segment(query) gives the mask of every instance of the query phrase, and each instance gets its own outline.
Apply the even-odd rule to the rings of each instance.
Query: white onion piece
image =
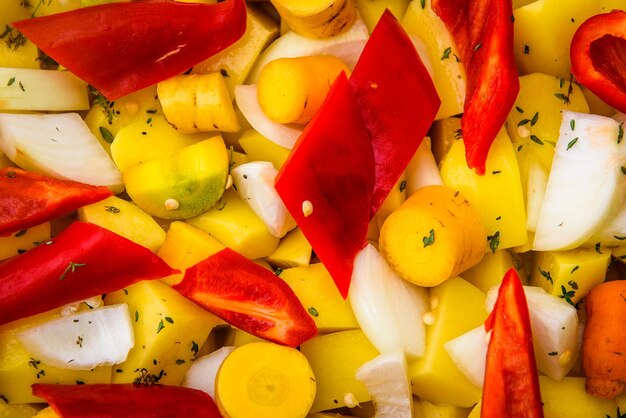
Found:
[[[184,387],[191,388],[203,391],[215,399],[215,379],[220,366],[227,356],[235,350],[236,346],[225,346],[209,354],[196,359],[186,373],[184,381],[182,385]]]
[[[278,194],[274,186],[274,180],[278,172],[270,162],[256,161],[242,164],[232,169],[231,174],[236,190],[244,202],[248,204],[255,213],[265,224],[272,235],[281,238],[288,232],[296,227],[296,223]]]
[[[0,148],[8,158],[16,164],[26,169],[37,171],[49,176],[94,185],[108,186],[115,194],[124,190],[121,173],[80,116],[75,113],[53,114],[0,114]]]
[[[349,294],[349,300],[356,318],[362,330],[370,341],[381,353],[398,349],[403,350],[406,356],[410,359],[422,356],[425,350],[425,326],[422,319],[429,306],[426,290],[402,279],[396,275],[379,252],[369,243],[355,258]]]
[[[486,363],[487,347],[487,333],[482,325],[457,337],[444,344],[444,347],[450,356],[453,362],[472,384],[481,388],[483,387]]]
[[[438,167],[431,149],[431,141],[429,137],[425,137],[414,155],[405,169],[406,181],[406,194],[409,196],[418,189],[426,186],[435,185],[442,185],[444,184]]]
[[[235,99],[239,108],[246,119],[254,129],[271,141],[285,148],[291,149],[302,132],[302,129],[283,124],[281,124],[271,121],[264,113],[257,99],[257,89],[256,85],[237,85],[235,88]]]
[[[57,318],[34,326],[19,332],[16,336],[30,354],[44,363],[57,368],[76,370],[90,370],[99,366],[109,366],[121,363],[126,360],[129,351],[134,345],[134,332],[129,311],[127,304],[118,304],[81,312],[68,316]]]
[[[60,309],[60,316],[67,316],[73,314],[78,311],[80,307],[83,303],[90,309],[98,308],[103,305],[103,301],[101,296],[95,296],[90,298],[76,302],[65,305]]]
[[[337,57],[347,65],[350,70],[353,70],[367,42],[367,39],[356,39],[356,40],[330,44],[322,48],[311,53],[310,55],[329,55]]]
[[[404,354],[400,349],[383,353],[366,363],[356,370],[355,375],[356,379],[362,382],[371,396],[375,407],[375,417],[380,418],[412,418],[413,397],[408,374],[408,367]]]
[[[529,167],[527,185],[527,201],[526,205],[527,217],[527,229],[532,232],[536,231],[537,225],[546,190],[548,179],[548,174],[535,158],[531,157],[529,159]]]
[[[614,115],[613,116],[612,118],[620,123],[624,123],[626,126],[626,114],[624,113],[619,112]]]
[[[256,84],[260,73],[262,69],[268,62],[281,58],[289,58],[322,54],[325,49],[328,50],[335,45],[347,43],[358,40],[367,40],[369,37],[368,29],[362,19],[358,18],[353,24],[349,30],[337,36],[328,38],[320,39],[307,38],[292,31],[288,32],[277,39],[261,54],[250,72],[246,81],[249,84]]]
[[[620,246],[625,244],[626,236],[626,199],[618,211],[617,215],[608,222],[583,245],[587,247],[594,247],[599,243],[603,246]]]

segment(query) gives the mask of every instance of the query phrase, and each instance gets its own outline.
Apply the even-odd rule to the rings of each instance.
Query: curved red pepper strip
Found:
[[[366,128],[369,134],[373,149],[375,162],[375,182],[371,205],[370,217],[374,216],[385,198],[394,186],[418,148],[436,116],[441,102],[431,78],[414,47],[411,40],[392,13],[386,10],[375,27],[350,77],[350,82]]]
[[[59,416],[64,418],[109,417],[142,418],[146,417],[157,418],[184,417],[221,418],[219,411],[211,396],[200,390],[175,386],[119,384],[58,385],[51,384],[33,384],[33,395],[43,398]]]
[[[317,328],[314,321],[304,308],[295,294],[287,284],[270,271],[249,260],[229,248],[228,247],[186,270],[183,280],[172,288],[183,295],[227,322],[245,331],[261,338],[281,344],[296,347],[317,334]]]
[[[515,270],[510,268],[504,276],[493,311],[485,322],[485,329],[492,332],[488,348],[481,412],[481,418],[523,417],[528,418],[543,417],[543,412],[540,394],[537,368],[534,355],[528,307],[522,284]]]
[[[105,186],[94,186],[72,181],[56,179],[38,174],[24,171],[17,168],[7,167],[0,170],[0,236],[29,228],[71,212],[82,206],[97,202],[112,195],[111,191]]]
[[[607,103],[619,111],[626,113],[626,11],[620,10],[615,10],[609,13],[596,15],[585,21],[578,29],[573,37],[570,49],[571,69],[577,81],[586,87]]]
[[[514,60],[513,45],[513,17],[511,0],[432,0],[433,11],[443,20],[454,39],[458,48],[467,73],[467,91],[461,123],[468,167],[483,175],[489,150],[498,133],[502,127],[514,103],[519,91],[519,80]]]
[[[229,46],[242,36],[246,27],[246,9],[244,0],[229,0],[215,4],[186,3],[169,0],[143,0],[130,2],[112,3],[82,8],[68,12],[14,22],[13,26],[17,29],[49,56],[100,91],[110,101],[181,73]]]
[[[74,222],[56,237],[25,253],[0,264],[0,325],[91,297],[121,289],[141,280],[155,279],[178,273],[148,249],[97,225],[81,222]]]

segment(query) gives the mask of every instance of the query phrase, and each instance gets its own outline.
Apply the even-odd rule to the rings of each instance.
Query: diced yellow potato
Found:
[[[480,418],[481,414],[481,402],[478,402],[472,409],[469,415],[468,414],[468,418]]]
[[[78,216],[79,220],[95,224],[112,231],[138,244],[150,249],[151,251],[156,252],[163,243],[165,239],[166,234],[162,227],[149,215],[133,203],[114,196],[96,203],[82,207],[78,211]]]
[[[526,217],[522,188],[518,165],[513,147],[506,131],[502,128],[492,145],[487,159],[485,175],[481,176],[467,167],[465,156],[465,147],[461,139],[454,141],[449,150],[440,163],[441,176],[446,185],[457,190],[471,202],[481,212],[484,226],[488,236],[487,250],[492,250],[509,248],[525,244],[527,240]]]
[[[520,7],[524,6],[533,2],[537,0],[513,0],[513,8],[514,10]]]
[[[50,15],[69,11],[77,9],[82,7],[81,0],[44,0],[42,1],[30,1],[28,2],[30,6],[32,15],[37,17],[42,16],[46,16]]]
[[[411,378],[413,393],[421,398],[433,403],[448,404],[465,408],[473,406],[481,397],[481,390],[472,384],[456,367],[444,347],[445,343],[482,324],[488,315],[485,306],[486,295],[477,288],[459,277],[450,279],[443,283],[430,289],[430,298],[437,301],[433,312],[435,316],[435,323],[426,327],[426,354],[409,365],[409,374]]]
[[[99,93],[95,98],[91,109],[85,117],[85,121],[91,131],[99,141],[105,150],[110,153],[110,148],[112,143],[120,128],[136,121],[145,122],[147,129],[151,123],[151,118],[154,119],[158,114],[162,118],[163,113],[156,92],[156,86],[151,86],[117,99],[113,102],[110,102]],[[143,151],[149,151],[149,148],[144,148]]]
[[[291,268],[283,270],[280,276],[290,287],[294,292],[304,307],[313,318],[320,333],[325,333],[360,328],[348,302],[342,298],[334,282],[325,267],[320,262],[306,267]]]
[[[414,402],[414,412],[416,417],[423,418],[467,418],[470,411],[470,408],[462,408],[457,406],[436,404],[430,402],[424,399],[419,399]]]
[[[28,40],[15,29],[9,25],[13,22],[31,17],[28,5],[24,2],[20,1],[4,1],[2,5],[2,12],[0,15],[0,33],[2,37],[0,40],[0,67],[26,68],[35,69],[39,69],[38,52],[37,47]]]
[[[438,94],[441,100],[441,105],[435,119],[441,119],[462,113],[464,104],[467,78],[464,67],[459,58],[459,53],[451,36],[444,23],[432,9],[430,0],[425,0],[424,8],[421,1],[411,1],[402,21],[402,25],[409,34],[417,37],[425,44],[428,58],[433,71],[431,75]]]
[[[224,50],[193,67],[192,72],[198,74],[219,73],[223,76],[232,96],[235,86],[243,83],[258,56],[278,35],[278,25],[271,17],[254,5],[249,5],[246,32],[238,41]]]
[[[256,131],[254,130],[245,131],[239,140],[239,143],[248,157],[252,161],[267,161],[272,163],[274,167],[278,170],[286,160],[289,155],[290,150],[279,145],[271,141]]]
[[[162,246],[158,250],[157,255],[163,259],[167,264],[174,268],[181,270],[181,272],[161,279],[168,284],[173,285],[179,283],[183,278],[185,269],[190,267],[207,258],[211,255],[218,252],[225,247],[213,237],[207,233],[185,222],[176,221],[171,223]]]
[[[441,119],[434,122],[430,130],[431,136],[431,149],[437,163],[440,163],[443,158],[448,152],[453,143],[457,140],[461,138],[461,133],[460,118],[456,117],[448,117],[450,118]]]
[[[207,138],[207,134],[203,133],[195,134],[187,134],[179,131],[168,122],[163,115],[153,115],[141,120],[134,121],[119,129],[110,148],[112,157],[118,168],[122,171],[153,159],[166,157],[188,146]]]
[[[618,111],[609,105],[588,89],[581,85],[581,89],[589,106],[589,113],[610,117],[613,117]]]
[[[228,150],[229,160],[229,172],[235,167],[242,164],[246,163],[250,161],[250,158],[245,154],[241,152],[235,151],[234,152],[233,146],[230,146]]]
[[[514,266],[514,261],[512,255],[506,250],[496,250],[498,251],[486,253],[479,264],[466,271],[461,274],[462,278],[466,280],[484,292],[487,293],[492,287],[500,284],[507,270]]]
[[[281,19],[286,21],[290,28],[294,31],[302,35],[312,38],[326,38],[335,36],[347,30],[353,23],[356,17],[356,7],[355,0],[272,0],[272,3],[280,15]]]
[[[601,253],[591,249],[575,249],[567,251],[541,252],[536,253],[536,257],[531,279],[531,285],[544,288],[546,292],[563,298],[571,303],[575,304],[587,295],[593,287],[603,282],[606,274],[611,257],[611,251],[603,248]]]
[[[274,251],[265,259],[271,264],[281,268],[300,267],[308,266],[309,265],[312,253],[312,247],[300,229],[296,228],[283,237]]]
[[[409,0],[356,0],[356,6],[359,14],[365,23],[370,33],[371,33],[385,10],[387,9],[400,21],[405,14],[410,2]]]
[[[394,186],[384,200],[375,216],[378,223],[379,230],[381,228],[384,222],[390,214],[406,201],[406,194],[405,190],[407,183],[406,176],[403,172],[402,174]]]
[[[362,383],[355,378],[355,373],[358,368],[379,354],[360,329],[339,332],[316,337],[302,344],[301,351],[307,357],[317,381],[317,391],[315,399],[310,411],[312,413],[346,406],[345,397],[353,395],[358,403],[369,401],[371,397]]]
[[[539,376],[539,379],[544,416],[546,418],[560,418],[562,417],[575,418],[603,417],[608,416],[613,417],[617,409],[617,405],[614,401],[606,400],[587,394],[585,390],[585,377],[566,377],[559,381],[557,381],[546,376]]]
[[[0,400],[0,417],[5,418],[29,418],[34,416],[38,414],[38,409],[28,404],[8,404]]]
[[[255,342],[262,342],[266,341],[262,339],[247,332],[237,328],[231,327],[227,332],[225,339],[225,345],[238,347],[247,344]]]
[[[112,379],[114,383],[130,383],[135,382],[180,385],[188,368],[196,357],[199,348],[207,338],[211,331],[220,321],[216,316],[198,306],[162,282],[157,280],[139,282],[127,288],[105,295],[105,305],[124,303],[128,304],[134,326],[135,346],[131,349],[125,362],[115,366]]]
[[[271,254],[278,245],[279,239],[271,234],[264,223],[238,195],[234,190],[227,190],[214,208],[186,222],[210,234],[223,244],[250,259],[262,258]]]
[[[49,222],[47,222],[27,229],[22,230],[5,237],[0,236],[0,260],[4,260],[25,252],[49,240],[51,236],[51,227]]]
[[[16,48],[15,46],[9,46],[0,40],[0,66],[4,67],[32,69],[38,69],[40,66],[38,59],[39,59],[37,47],[30,41],[26,40],[24,44]],[[13,36],[18,37],[17,31],[14,29]]]

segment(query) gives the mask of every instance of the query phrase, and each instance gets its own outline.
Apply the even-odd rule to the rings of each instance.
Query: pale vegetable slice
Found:
[[[533,247],[537,251],[564,250],[575,248],[585,242],[606,222],[616,214],[626,195],[626,141],[619,140],[619,123],[613,119],[601,116],[564,111],[560,132],[542,206],[538,221]]]
[[[209,354],[196,359],[186,373],[183,385],[185,387],[201,390],[215,398],[215,381],[219,368],[228,355],[233,352],[236,348],[235,346],[225,346]]]
[[[88,98],[87,84],[68,71],[59,71],[0,67],[0,110],[60,111],[88,110],[90,106]]]
[[[473,384],[478,387],[483,387],[486,362],[487,348],[487,334],[483,325],[481,325],[451,340],[444,344],[444,347],[452,359],[453,362],[457,367],[468,379]]]
[[[262,110],[257,98],[257,89],[256,85],[239,85],[235,87],[235,100],[240,110],[252,127],[262,135],[271,141],[285,148],[291,149],[302,132],[302,129],[274,122],[269,119]]]
[[[536,231],[539,217],[546,191],[546,187],[548,180],[548,176],[537,159],[533,157],[529,157],[529,162],[527,188],[527,200],[526,204],[527,218],[527,227],[529,231]]]
[[[406,179],[406,194],[409,196],[418,189],[426,186],[435,185],[444,185],[443,181],[433,154],[431,150],[431,141],[429,137],[425,137],[414,155],[405,169]]]
[[[93,185],[108,186],[115,194],[124,190],[121,173],[80,116],[75,113],[64,113],[62,114],[0,114],[0,148],[11,161],[24,169],[38,172],[56,178],[71,180]]]
[[[257,161],[239,165],[231,170],[231,174],[233,182],[240,197],[244,200],[266,225],[271,234],[277,237],[281,238],[288,232],[296,227],[296,223],[279,196],[274,187],[274,180],[278,172],[270,162]]]
[[[594,234],[583,246],[595,246],[599,244],[602,246],[623,246],[626,239],[626,199],[614,217],[601,227],[599,231]]]
[[[400,349],[383,353],[366,363],[356,370],[355,377],[364,384],[371,396],[375,407],[375,418],[412,418],[413,396],[408,375],[406,358]]]
[[[134,333],[129,310],[127,304],[118,304],[81,312],[71,315],[54,319],[26,329],[18,333],[17,337],[29,353],[46,364],[63,369],[80,370],[90,370],[99,366],[108,366],[120,363],[126,360],[129,351],[134,345]]]
[[[380,353],[393,350],[402,350],[408,358],[415,358],[423,355],[425,351],[425,326],[422,319],[429,307],[426,290],[402,279],[396,275],[379,252],[370,244],[358,253],[355,259],[349,295],[349,300],[359,325],[369,340]]]

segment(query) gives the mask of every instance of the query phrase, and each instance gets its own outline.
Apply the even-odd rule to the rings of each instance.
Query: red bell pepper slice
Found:
[[[167,276],[178,272],[146,248],[97,225],[76,221],[54,238],[25,253],[0,264],[0,325],[91,297],[121,289],[141,280],[155,279]]]
[[[543,411],[539,388],[538,374],[534,355],[528,307],[522,284],[515,270],[509,269],[503,279],[493,311],[485,322],[485,329],[492,332],[488,348],[481,412],[481,418],[522,417],[526,418],[543,417]]]
[[[181,73],[231,45],[244,34],[246,26],[246,9],[244,0],[229,0],[214,4],[186,3],[169,0],[144,0],[130,2],[112,3],[82,8],[68,12],[14,22],[13,26],[17,29],[49,56],[100,91],[110,101]]]
[[[443,21],[454,38],[466,70],[468,79],[466,96],[461,124],[462,133],[466,151],[466,160],[469,168],[473,168],[479,175],[484,175],[486,162],[489,150],[498,133],[502,127],[514,103],[519,91],[519,80],[514,60],[513,45],[513,17],[511,0],[432,0],[432,8]]]
[[[614,10],[611,12],[594,16],[585,21],[578,29],[573,37],[570,49],[571,69],[577,81],[586,87],[607,103],[619,111],[626,113],[626,10]]]
[[[112,384],[65,385],[45,384],[33,384],[33,395],[43,398],[60,417],[67,418],[107,417],[145,418],[187,417],[221,418],[221,414],[211,396],[200,390],[175,386],[153,385]]]
[[[347,298],[355,255],[365,246],[374,181],[374,158],[371,144],[352,90],[346,76],[342,73],[331,88],[323,105],[299,138],[276,178],[275,188],[291,214],[334,280],[342,296]],[[312,209],[310,213],[302,207],[309,204]]]
[[[183,280],[172,287],[178,292],[232,325],[261,338],[281,344],[296,347],[317,334],[317,328],[313,320],[289,286],[282,280],[270,271],[247,259],[231,249],[226,248],[186,270]]]
[[[5,235],[32,227],[73,211],[79,207],[100,201],[112,195],[111,191],[105,186],[94,186],[67,180],[60,180],[35,173],[27,172],[17,168],[7,167],[0,170],[0,236]]]
[[[386,10],[375,27],[349,79],[373,148],[375,163],[375,183],[371,204],[370,217],[374,216],[385,198],[394,186],[424,138],[434,119],[441,103],[434,85],[411,40],[391,12]]]

